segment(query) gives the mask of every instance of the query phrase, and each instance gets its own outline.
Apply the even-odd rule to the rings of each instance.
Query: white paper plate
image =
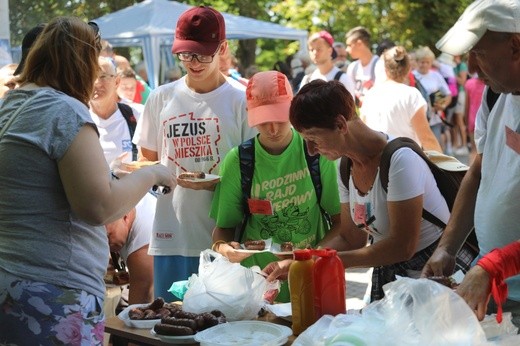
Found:
[[[162,342],[176,344],[191,344],[195,343],[194,335],[180,336],[170,336],[158,334],[155,332],[153,328],[152,328],[150,332],[153,336],[159,338]]]
[[[118,314],[118,318],[122,320],[125,324],[125,325],[129,327],[143,329],[147,329],[152,328],[155,324],[160,323],[161,319],[145,320],[136,320],[130,319],[129,314],[130,310],[140,307],[145,307],[150,304],[134,304],[129,306],[122,311]]]
[[[182,179],[186,181],[198,183],[203,182],[208,182],[220,179],[220,177],[219,175],[211,174],[205,174],[205,178],[201,179]]]
[[[286,343],[289,336],[292,335],[292,330],[287,327],[268,322],[260,321],[236,321],[218,325],[200,332],[195,335],[195,341],[200,342],[202,346],[226,345],[230,346],[235,345],[267,345],[272,346],[282,345]]]

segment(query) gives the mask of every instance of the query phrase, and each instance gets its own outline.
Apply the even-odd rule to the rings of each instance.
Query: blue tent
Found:
[[[141,46],[146,64],[149,83],[152,88],[159,84],[159,68],[161,61],[172,56],[168,49],[160,49],[165,46],[171,47],[174,37],[173,33],[177,20],[181,14],[193,6],[172,1],[162,0],[148,0],[93,20],[99,25],[102,37],[114,46]],[[226,34],[228,39],[246,39],[263,38],[296,40],[300,41],[300,49],[306,48],[307,31],[288,28],[280,25],[245,17],[223,13],[226,23]]]

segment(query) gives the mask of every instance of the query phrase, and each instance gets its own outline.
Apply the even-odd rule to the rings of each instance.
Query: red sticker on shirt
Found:
[[[505,129],[506,135],[506,145],[512,149],[518,154],[520,154],[520,134],[514,131],[508,127],[506,125]]]
[[[354,222],[357,224],[364,224],[366,219],[366,208],[365,204],[361,204],[355,203],[354,208]]]
[[[248,199],[248,204],[251,214],[268,215],[273,215],[273,210],[271,201],[267,200],[253,199]]]

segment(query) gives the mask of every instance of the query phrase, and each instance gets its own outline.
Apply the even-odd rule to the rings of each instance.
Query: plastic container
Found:
[[[317,320],[322,316],[327,314],[333,316],[346,313],[346,306],[345,297],[346,293],[345,270],[342,261],[337,255],[337,251],[330,249],[324,249],[320,250],[315,250],[314,253],[318,258],[315,262],[313,271],[314,285],[314,302],[316,317]]]
[[[314,291],[313,274],[314,262],[312,258],[312,252],[309,250],[295,250],[293,253],[294,260],[289,268],[288,281],[291,300],[292,314],[292,330],[294,335],[298,335],[304,331],[317,320],[314,307]]]

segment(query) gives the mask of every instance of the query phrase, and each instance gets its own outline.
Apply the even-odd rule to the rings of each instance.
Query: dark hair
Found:
[[[284,74],[290,81],[292,78],[290,65],[280,60],[274,63],[273,69]]]
[[[46,25],[43,31],[36,40],[30,50],[23,70],[19,78],[19,83],[34,83],[40,86],[49,86],[79,100],[87,106],[93,93],[94,82],[99,71],[98,56],[101,48],[97,26],[90,25],[75,17],[56,17]]]
[[[378,45],[376,51],[376,55],[380,56],[381,57],[384,52],[389,49],[395,46],[395,43],[391,40],[387,38],[384,38]]]
[[[290,110],[290,122],[297,131],[300,131],[314,127],[329,129],[334,129],[336,125],[335,120],[338,116],[344,116],[348,121],[356,117],[354,100],[352,96],[341,82],[337,81],[332,81],[326,82],[322,80],[314,80],[301,88],[297,95],[295,95],[291,103]]]

